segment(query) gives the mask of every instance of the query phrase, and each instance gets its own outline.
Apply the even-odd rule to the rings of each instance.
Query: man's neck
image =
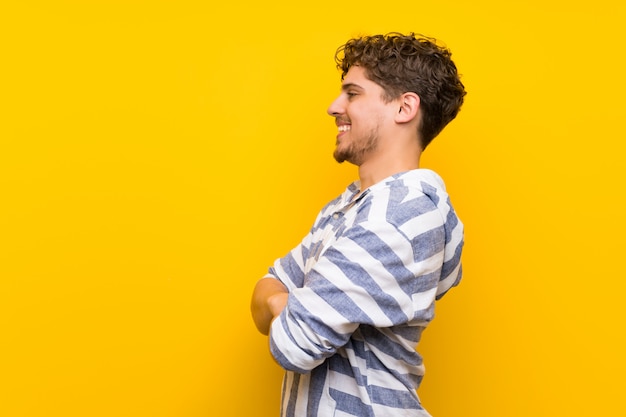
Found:
[[[358,167],[360,183],[360,192],[388,177],[398,173],[404,172],[419,168],[420,156],[420,152],[413,155],[406,155],[396,158],[390,156],[386,158],[382,157],[367,161]]]

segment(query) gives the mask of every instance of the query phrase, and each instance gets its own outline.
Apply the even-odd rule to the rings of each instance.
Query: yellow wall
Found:
[[[369,0],[315,1],[308,7],[260,2],[160,1],[12,1],[0,7],[0,382],[0,416],[126,417],[277,416],[281,372],[268,355],[265,338],[256,333],[247,311],[251,289],[273,259],[289,250],[308,229],[317,210],[354,178],[355,168],[333,162],[334,125],[324,111],[340,87],[333,61],[334,49],[354,34],[412,30],[443,39],[452,49],[469,93],[462,114],[428,149],[422,164],[442,173],[466,226],[465,276],[463,284],[440,302],[437,316],[421,347],[428,369],[420,394],[427,408],[437,417],[614,416],[626,414],[622,396],[626,369],[624,327],[624,141],[624,4],[618,1],[465,1],[385,3]]]

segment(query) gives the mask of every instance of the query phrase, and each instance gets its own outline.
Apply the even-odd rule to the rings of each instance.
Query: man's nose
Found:
[[[341,96],[339,96],[331,103],[327,110],[327,113],[331,116],[335,117],[343,113],[343,106],[341,106],[340,102]]]

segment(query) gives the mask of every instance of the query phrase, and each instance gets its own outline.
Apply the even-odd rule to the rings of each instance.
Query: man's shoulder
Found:
[[[400,226],[421,217],[428,218],[432,217],[439,223],[441,219],[440,209],[442,205],[446,205],[447,195],[439,177],[431,171],[425,170],[417,170],[391,177],[383,183],[371,188],[366,204],[370,207],[365,207],[369,221],[381,221]]]

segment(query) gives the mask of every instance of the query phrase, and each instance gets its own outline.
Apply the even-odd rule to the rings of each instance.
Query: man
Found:
[[[271,354],[286,371],[283,384],[281,413],[282,417],[399,416],[428,416],[416,393],[424,372],[421,356],[415,350],[422,332],[433,318],[435,302],[460,281],[463,228],[451,205],[441,178],[435,172],[419,168],[420,156],[426,146],[457,114],[463,102],[465,91],[449,52],[428,38],[392,33],[350,40],[336,52],[337,65],[342,71],[341,93],[328,109],[338,128],[334,157],[339,162],[347,161],[358,166],[359,179],[321,210],[310,232],[299,245],[273,265],[266,276],[257,283],[252,298],[252,314],[259,332],[269,334]]]

